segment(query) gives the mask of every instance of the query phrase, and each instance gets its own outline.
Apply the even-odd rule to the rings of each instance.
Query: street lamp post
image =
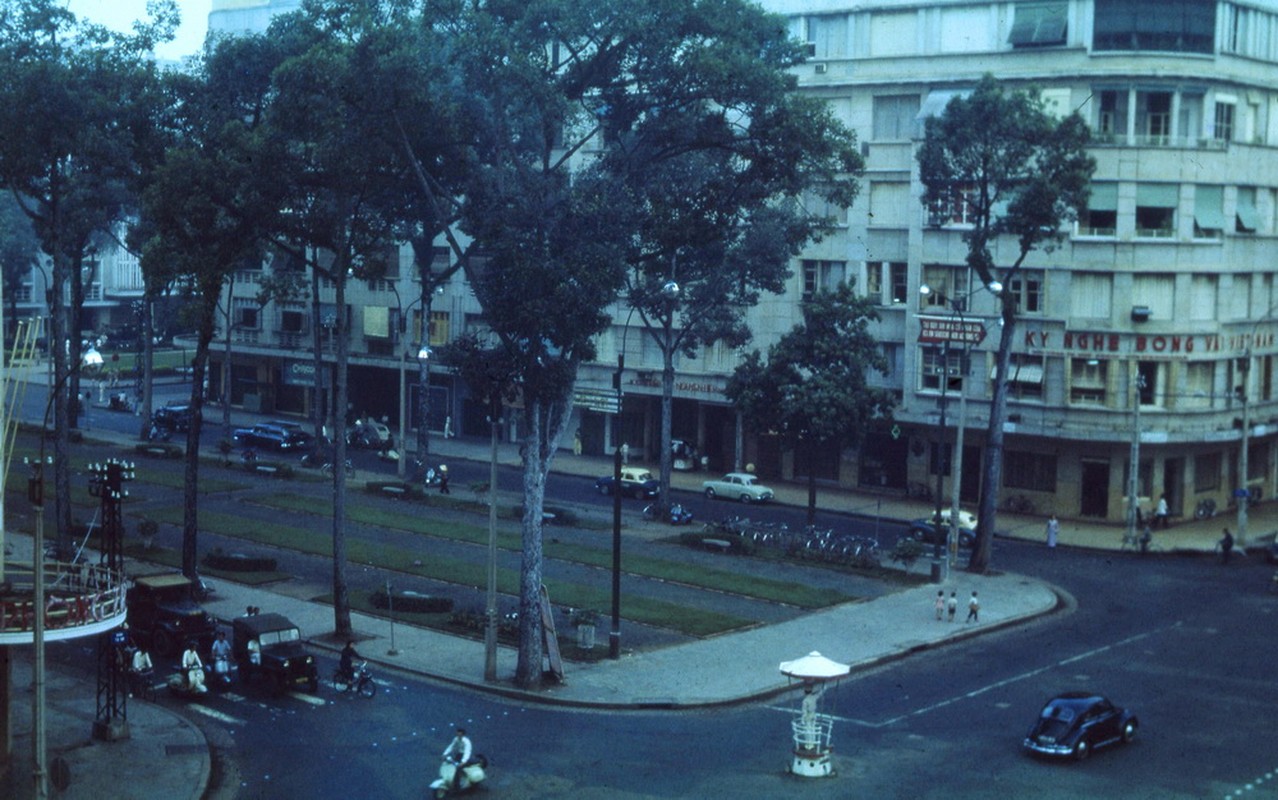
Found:
[[[1141,403],[1141,393],[1144,388],[1144,379],[1137,365],[1136,372],[1132,375],[1134,418],[1132,438],[1130,446],[1128,485],[1128,506],[1126,518],[1126,529],[1128,541],[1136,542],[1137,532],[1137,521],[1139,505],[1139,488],[1141,425],[1140,419]]]
[[[612,565],[611,598],[611,627],[609,635],[609,657],[614,660],[620,658],[620,584],[621,562],[621,500],[622,456],[621,443],[614,444],[613,496]],[[617,368],[613,377],[613,382],[617,405],[617,416],[620,424],[623,401],[622,376],[625,362],[623,333],[623,345],[617,356]],[[620,429],[617,438],[621,438]]]

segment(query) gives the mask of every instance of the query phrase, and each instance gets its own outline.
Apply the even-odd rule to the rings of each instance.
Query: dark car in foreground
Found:
[[[909,526],[908,534],[912,539],[928,545],[944,544],[944,541],[938,542],[938,529],[931,518],[920,518],[912,521]],[[960,549],[971,549],[974,545],[976,536],[974,531],[960,528],[958,532],[958,544]],[[948,521],[941,526],[940,534],[944,538],[948,525]]]
[[[139,645],[159,656],[177,655],[188,641],[195,641],[200,652],[207,654],[217,630],[217,621],[195,601],[196,581],[178,573],[137,576],[127,591],[128,619],[130,632]]]
[[[314,656],[307,652],[298,627],[287,618],[277,613],[261,613],[237,618],[232,621],[232,652],[243,681],[247,683],[255,676],[262,676],[278,693],[299,688],[315,694],[318,688],[318,670]]]
[[[312,442],[312,437],[296,425],[275,422],[271,423],[258,423],[249,428],[236,429],[232,435],[233,442],[243,447],[282,451],[298,451],[308,449]]]
[[[1135,736],[1140,723],[1131,711],[1115,705],[1103,696],[1085,692],[1068,692],[1052,698],[1045,704],[1023,742],[1023,748],[1031,754],[1080,760],[1087,758],[1093,750],[1113,744],[1131,742]]]
[[[189,405],[181,404],[171,404],[157,409],[153,412],[152,420],[155,425],[177,432],[185,432],[189,430],[191,422],[191,410]]]

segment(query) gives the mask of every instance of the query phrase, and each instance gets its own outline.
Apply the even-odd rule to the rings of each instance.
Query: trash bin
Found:
[[[939,560],[933,560],[931,563],[931,583],[940,583],[944,581],[943,572],[943,563]]]

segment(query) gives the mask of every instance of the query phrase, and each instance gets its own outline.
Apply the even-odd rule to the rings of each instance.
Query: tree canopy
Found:
[[[1095,161],[1086,151],[1089,135],[1087,125],[1076,111],[1060,118],[1049,112],[1036,88],[1009,90],[991,76],[986,74],[971,95],[952,98],[941,115],[927,119],[924,141],[917,156],[925,191],[921,202],[932,208],[965,204],[970,227],[963,232],[968,264],[984,286],[999,285],[1004,288],[999,295],[1002,327],[997,356],[997,370],[985,452],[977,538],[968,569],[981,573],[988,567],[1002,473],[1003,430],[1007,412],[1007,380],[1016,325],[1017,295],[1010,289],[1027,256],[1036,250],[1050,252],[1064,236],[1066,227],[1086,204]],[[1016,258],[1009,264],[995,264],[992,247],[1000,237],[1014,237]]]

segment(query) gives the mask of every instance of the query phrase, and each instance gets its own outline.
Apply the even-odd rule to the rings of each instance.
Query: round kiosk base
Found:
[[[802,777],[828,777],[834,773],[829,751],[794,751],[790,772]]]

